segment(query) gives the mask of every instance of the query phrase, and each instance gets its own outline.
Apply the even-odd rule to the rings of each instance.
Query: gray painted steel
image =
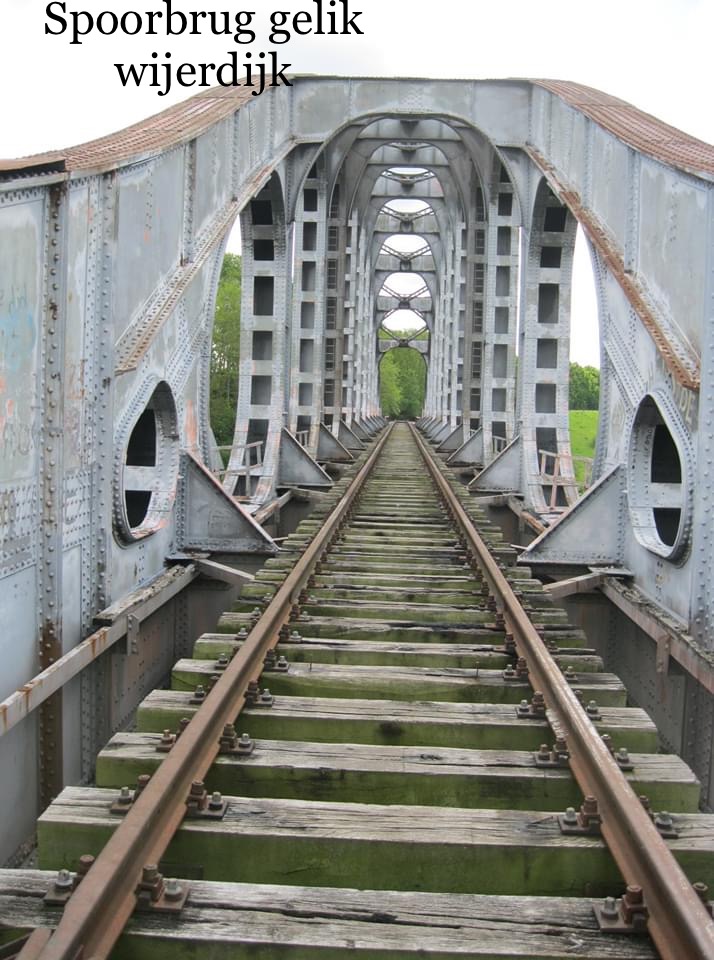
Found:
[[[167,558],[186,549],[274,549],[249,517],[285,484],[329,482],[315,459],[346,456],[325,438],[325,426],[353,454],[379,423],[379,343],[375,329],[398,306],[417,310],[430,335],[418,345],[428,365],[425,422],[457,463],[477,463],[486,469],[474,487],[516,489],[532,512],[548,514],[551,482],[541,472],[540,449],[561,455],[560,509],[578,498],[568,460],[567,380],[572,255],[577,221],[586,227],[598,290],[603,392],[594,478],[602,482],[530,550],[530,560],[620,564],[655,603],[679,616],[702,646],[714,647],[714,478],[714,203],[711,149],[681,137],[643,142],[623,106],[613,127],[591,90],[526,81],[464,81],[297,78],[292,86],[252,99],[228,91],[210,92],[169,111],[165,122],[141,124],[133,137],[0,166],[0,594],[3,615],[1,699],[92,632],[94,615],[163,571]],[[46,798],[56,783],[88,776],[111,689],[121,690],[110,714],[123,719],[134,691],[161,671],[166,637],[176,633],[174,610],[143,635],[148,665],[101,665],[67,687],[50,710],[29,718],[0,740],[0,804],[7,814],[0,861],[32,827],[35,795]],[[223,490],[206,473],[219,462],[209,424],[208,378],[216,287],[228,235],[239,217],[243,241],[243,294],[238,417]],[[416,273],[424,282],[407,297],[389,294],[398,273]],[[403,235],[422,239],[412,256],[394,246]],[[53,728],[62,732],[56,752],[46,753]]]

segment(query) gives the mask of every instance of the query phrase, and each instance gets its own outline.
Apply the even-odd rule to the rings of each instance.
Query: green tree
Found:
[[[380,400],[382,412],[386,417],[398,417],[401,409],[401,396],[398,381],[398,371],[394,355],[396,350],[390,350],[383,357],[380,364]]]
[[[396,347],[388,351],[382,359],[380,367],[380,401],[382,412],[385,416],[397,418],[415,418],[421,415],[426,391],[426,365],[422,356],[413,348]],[[393,333],[395,339],[410,337],[412,331]],[[385,336],[380,330],[380,336],[383,340],[391,335]]]
[[[240,255],[227,253],[224,258],[217,292],[210,371],[210,411],[211,423],[218,446],[232,444],[236,414],[238,390],[238,377],[240,349],[241,259]]]
[[[571,410],[597,410],[599,406],[600,378],[600,373],[597,368],[590,366],[581,366],[576,363],[570,363],[569,405]]]

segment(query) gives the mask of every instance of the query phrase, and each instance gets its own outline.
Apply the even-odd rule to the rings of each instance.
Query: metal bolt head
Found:
[[[249,746],[251,742],[250,733],[243,733],[240,738],[240,743],[245,746]]]
[[[617,902],[614,897],[608,896],[610,897],[606,897],[601,908],[601,913],[604,918],[614,920],[618,918],[618,911]]]
[[[123,786],[120,790],[118,801],[121,804],[127,805],[131,804],[133,797],[132,792],[128,786]]]
[[[200,684],[195,687],[194,693],[194,699],[205,699],[206,695],[205,687]]]
[[[54,881],[54,886],[57,891],[67,891],[73,889],[73,875],[66,869],[60,869]]]
[[[675,824],[670,813],[666,811],[660,811],[655,818],[655,824],[658,829],[671,830]]]
[[[577,825],[578,820],[576,810],[572,807],[568,807],[565,812],[564,817],[564,822],[569,825]]]
[[[237,636],[237,640],[242,641],[248,638],[248,632],[244,626],[238,633]]]
[[[586,710],[589,715],[597,714],[599,712],[599,708],[596,700],[592,700],[587,704]]]
[[[583,813],[591,815],[598,813],[598,802],[596,798],[591,796],[585,796],[582,807]]]
[[[175,901],[180,900],[183,894],[183,888],[177,879],[172,878],[166,881],[164,892],[165,899],[169,901]]]
[[[235,725],[229,723],[224,726],[223,731],[223,738],[235,738],[236,734]]]
[[[544,760],[550,760],[550,750],[547,744],[541,744],[539,749],[538,754],[539,759]]]
[[[641,887],[637,885],[629,885],[626,889],[624,899],[627,904],[631,906],[634,906],[642,904],[644,899],[643,895],[643,891]]]
[[[142,874],[142,882],[147,883],[154,883],[159,877],[158,865],[153,864],[148,864],[143,867]]]
[[[625,763],[629,763],[629,754],[627,748],[623,747],[617,751],[617,757],[618,761]]]
[[[86,875],[93,864],[95,860],[95,856],[86,854],[80,857],[78,863],[78,873],[82,876]]]
[[[221,792],[215,791],[209,801],[209,809],[214,810],[220,810],[223,804],[223,798]]]
[[[298,631],[295,630],[291,632],[289,639],[291,643],[298,643],[302,641],[302,635]]]
[[[190,795],[193,797],[200,797],[204,795],[205,785],[203,781],[193,781],[190,790]]]
[[[709,898],[709,889],[708,885],[702,882],[695,882],[693,885],[694,890],[699,898],[704,904],[708,904]]]

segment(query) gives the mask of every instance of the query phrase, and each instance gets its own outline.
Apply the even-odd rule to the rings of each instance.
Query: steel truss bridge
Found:
[[[90,776],[97,749],[211,619],[217,586],[237,579],[214,555],[275,553],[270,518],[297,489],[328,490],[338,464],[350,465],[380,428],[379,365],[385,351],[401,343],[377,337],[392,313],[409,309],[429,338],[412,341],[428,364],[423,430],[445,460],[469,474],[469,488],[483,505],[508,506],[539,535],[524,551],[527,563],[572,593],[596,588],[611,604],[601,627],[613,659],[640,703],[652,710],[670,742],[696,770],[711,803],[714,712],[714,149],[619,100],[575,83],[531,80],[467,81],[311,77],[253,99],[241,90],[211,90],[117,134],[65,150],[0,163],[0,602],[3,613],[0,749],[4,819],[0,860],[8,857],[61,786]],[[597,292],[601,358],[600,420],[592,483],[581,497],[570,456],[568,405],[571,273],[577,225],[587,237]],[[240,222],[243,254],[239,393],[234,440],[223,464],[209,422],[209,371],[217,284],[230,232]]]

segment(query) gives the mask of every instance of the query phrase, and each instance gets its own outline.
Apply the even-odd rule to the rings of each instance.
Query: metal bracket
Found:
[[[649,914],[641,888],[629,885],[623,898],[608,897],[603,901],[595,901],[592,905],[600,931],[606,933],[628,934],[632,935],[645,933],[647,929]]]
[[[189,883],[182,883],[175,879],[165,880],[156,866],[150,865],[144,868],[141,881],[136,890],[137,899],[136,912],[145,913],[177,914],[182,911],[190,891]]]
[[[228,803],[219,792],[214,792],[209,799],[205,786],[202,781],[194,781],[186,801],[187,811],[184,819],[191,820],[206,820],[217,821],[223,819],[228,808]]]
[[[563,815],[558,815],[558,821],[562,835],[569,836],[601,836],[601,819],[596,798],[586,797],[579,811],[576,812],[574,808],[568,808]]]

